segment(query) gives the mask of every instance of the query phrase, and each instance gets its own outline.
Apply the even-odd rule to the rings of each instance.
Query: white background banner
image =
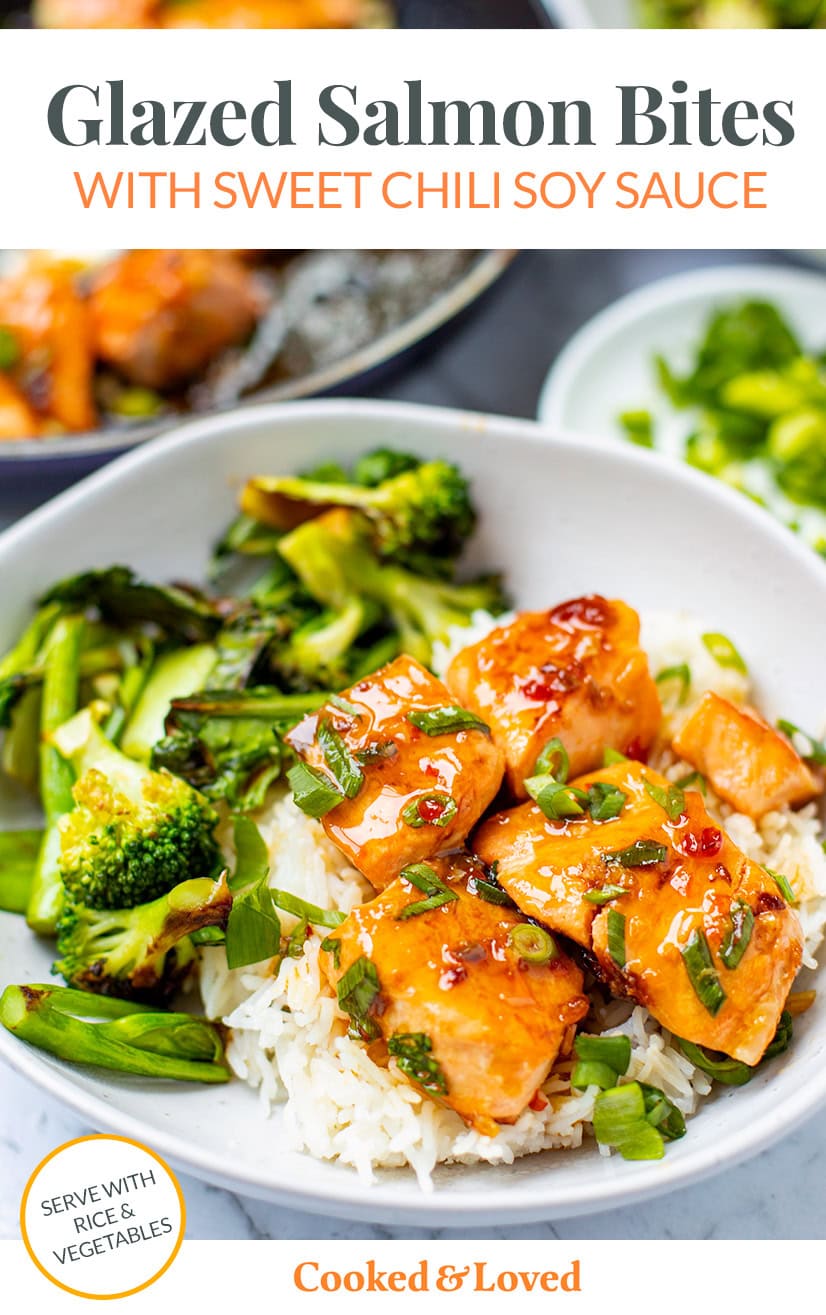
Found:
[[[0,91],[0,160],[2,164],[2,246],[75,248],[137,246],[304,248],[347,247],[816,247],[823,244],[826,178],[820,163],[826,107],[826,32],[407,31],[399,32],[2,32],[4,75]],[[471,145],[430,145],[439,135],[439,102],[491,102],[470,112]],[[644,145],[657,123],[644,115],[649,93],[621,89],[655,87],[661,97],[662,142]],[[66,139],[87,145],[63,145],[50,133],[47,115],[54,94],[70,85],[59,120]],[[637,110],[636,143],[620,145],[622,96]],[[444,111],[445,139],[454,143],[460,114],[452,107]],[[398,145],[387,144],[387,111],[380,100],[395,106]],[[318,101],[325,88],[338,109],[327,115]],[[580,106],[552,109],[552,102],[586,102],[591,123]],[[783,120],[793,125],[793,140],[782,146]]]
[[[679,1315],[706,1299],[718,1310],[777,1310],[823,1286],[819,1243],[770,1243],[486,1241],[291,1242],[186,1242],[172,1267],[153,1285],[125,1299],[130,1313],[196,1310],[202,1315],[224,1315],[243,1306],[293,1315],[303,1310],[345,1315],[384,1310],[452,1312],[546,1312],[602,1315],[615,1309],[662,1310]],[[63,1292],[37,1271],[20,1243],[0,1243],[4,1297],[9,1309],[58,1312],[89,1309],[82,1299]],[[578,1277],[566,1290],[544,1275],[573,1275]],[[396,1292],[389,1288],[395,1274]]]

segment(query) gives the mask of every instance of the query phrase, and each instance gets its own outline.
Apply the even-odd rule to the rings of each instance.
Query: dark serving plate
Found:
[[[418,346],[466,309],[501,276],[517,253],[510,250],[472,251],[322,251],[297,253],[281,267],[286,300],[298,308],[295,321],[274,355],[262,384],[222,402],[216,400],[216,387],[199,395],[199,385],[192,390],[192,404],[147,422],[107,423],[93,432],[46,438],[25,438],[0,442],[0,469],[24,466],[94,465],[155,436],[188,417],[261,402],[349,392]]]

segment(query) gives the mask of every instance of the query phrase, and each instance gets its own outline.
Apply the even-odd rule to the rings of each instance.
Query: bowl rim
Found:
[[[573,1217],[642,1201],[687,1186],[748,1158],[777,1140],[777,1109],[772,1108],[729,1132],[723,1154],[713,1138],[682,1159],[637,1165],[623,1164],[623,1176],[566,1188],[564,1199],[549,1200],[547,1177],[540,1184],[524,1183],[506,1193],[463,1189],[424,1195],[410,1174],[410,1192],[401,1200],[392,1180],[365,1186],[352,1170],[342,1174],[340,1182],[305,1188],[295,1181],[275,1183],[266,1171],[233,1172],[230,1151],[220,1154],[200,1147],[177,1132],[148,1126],[140,1117],[118,1110],[104,1098],[86,1092],[63,1077],[63,1067],[0,1028],[0,1058],[52,1096],[101,1128],[147,1141],[174,1164],[200,1178],[238,1192],[310,1212],[366,1221],[382,1218],[399,1224],[477,1226],[490,1221],[492,1212],[511,1223]],[[346,399],[263,405],[191,421],[149,444],[129,452],[61,494],[0,535],[0,562],[7,551],[16,551],[45,530],[56,510],[71,509],[166,455],[221,437],[223,430],[236,435],[263,422],[279,426],[299,422],[335,424],[339,420],[366,418],[387,424],[408,419],[445,433],[490,433],[498,442],[523,441],[540,453],[554,448],[560,456],[590,450],[579,438],[528,421],[409,403]],[[751,523],[781,549],[826,597],[826,573],[813,552],[781,524],[722,483],[686,465],[656,462],[661,480],[693,487],[736,519]],[[826,1065],[790,1088],[783,1101],[783,1137],[787,1136],[826,1101]],[[620,444],[599,454],[600,461],[651,471],[652,455]]]
[[[536,418],[541,425],[566,427],[565,410],[576,379],[591,358],[620,333],[630,333],[649,317],[664,310],[703,301],[711,302],[727,296],[750,293],[770,297],[818,289],[826,298],[826,273],[813,268],[785,267],[759,262],[745,262],[719,265],[662,276],[619,297],[585,321],[567,341],[553,362],[543,382],[537,402]],[[593,435],[596,440],[605,436]]]

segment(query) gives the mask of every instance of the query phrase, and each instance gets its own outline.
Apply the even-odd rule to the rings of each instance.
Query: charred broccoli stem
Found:
[[[375,547],[381,556],[405,559],[407,555],[425,553],[435,557],[456,557],[476,524],[467,481],[456,466],[442,460],[421,461],[404,455],[395,464],[390,452],[383,450],[363,458],[358,468],[363,478],[374,482],[327,481],[304,477],[257,477],[248,482],[240,499],[243,512],[257,521],[288,532],[328,507],[344,507],[360,510],[371,523]]]
[[[58,925],[58,959],[54,966],[68,984],[85,991],[148,1001],[167,1000],[194,966],[196,955],[190,936],[206,927],[226,928],[233,898],[223,877],[217,881],[206,878],[186,880],[156,900],[135,907],[99,910],[68,900]]]
[[[63,1060],[152,1078],[211,1083],[228,1082],[230,1075],[224,1060],[223,1040],[220,1027],[204,1019],[181,1013],[164,1013],[123,1000],[90,997],[87,993],[43,984],[8,986],[0,997],[0,1023],[20,1039]]]
[[[130,908],[156,898],[194,873],[206,876],[215,871],[220,855],[214,832],[219,817],[205,798],[184,781],[131,760],[106,739],[96,721],[93,708],[86,708],[51,734],[51,744],[79,778],[72,793],[76,807],[61,821],[59,867],[68,896],[98,909]]]
[[[213,637],[221,627],[222,617],[216,605],[199,592],[174,586],[161,586],[141,581],[129,567],[114,566],[107,569],[82,573],[57,583],[40,600],[41,608],[56,604],[63,608],[95,610],[106,620],[121,626],[151,624],[164,633],[190,643],[202,642]]]
[[[348,599],[351,610],[361,607],[363,614],[370,616],[369,607],[390,616],[399,636],[399,648],[426,665],[431,665],[434,642],[445,639],[452,627],[468,625],[475,611],[501,612],[506,605],[497,576],[460,584],[421,576],[394,563],[381,560],[372,549],[363,518],[357,513],[338,510],[321,515],[282,538],[280,550],[301,574],[310,592],[328,591],[325,603],[332,598],[331,580],[339,598]]]

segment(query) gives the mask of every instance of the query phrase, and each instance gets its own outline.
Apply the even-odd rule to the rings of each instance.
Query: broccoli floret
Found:
[[[415,464],[372,485],[365,483],[327,483],[300,477],[258,477],[248,482],[240,502],[245,513],[265,523],[287,531],[314,516],[314,508],[347,507],[362,511],[372,526],[375,547],[381,556],[404,560],[424,554],[434,558],[455,558],[475,526],[475,513],[470,500],[468,482],[455,466],[441,459]],[[379,452],[359,463],[363,478],[371,478],[383,470],[394,471],[389,452]],[[369,470],[368,459],[373,461],[374,471]]]
[[[452,627],[468,625],[474,612],[481,609],[497,614],[506,606],[498,577],[488,577],[467,583],[457,583],[424,577],[394,563],[381,560],[372,549],[363,519],[359,514],[336,510],[322,515],[283,538],[281,548],[300,572],[308,562],[313,562],[313,573],[303,581],[312,592],[315,581],[325,578],[325,565],[333,572],[343,594],[364,606],[371,604],[381,613],[388,614],[399,635],[399,648],[424,664],[431,665],[433,643],[444,640]]]
[[[106,739],[93,716],[93,708],[86,708],[52,734],[51,743],[75,770],[77,780],[73,792],[76,807],[60,821],[60,870],[68,896],[97,909],[129,908],[156,898],[193,874],[208,875],[214,871],[220,854],[214,832],[219,817],[205,798],[186,783],[164,772],[155,772],[127,757]]]
[[[103,994],[150,1001],[167,999],[180,984],[195,962],[196,950],[190,938],[193,933],[205,927],[225,927],[233,900],[224,876],[219,881],[203,878],[184,881],[156,900],[133,907],[98,910],[74,900],[68,901],[58,924],[58,959],[54,967],[70,986]]]

